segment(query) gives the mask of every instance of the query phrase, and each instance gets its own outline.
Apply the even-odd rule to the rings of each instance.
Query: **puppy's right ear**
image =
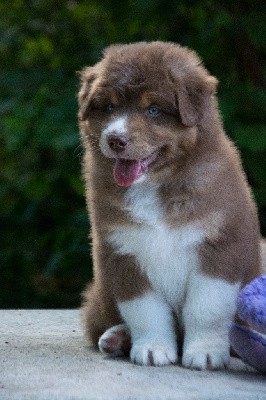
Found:
[[[78,101],[79,107],[78,118],[81,122],[87,119],[89,114],[90,108],[90,95],[92,87],[92,86],[98,75],[97,70],[98,72],[98,64],[94,65],[96,66],[90,67],[86,67],[79,72],[77,73],[80,77],[81,81],[81,87],[78,96]]]

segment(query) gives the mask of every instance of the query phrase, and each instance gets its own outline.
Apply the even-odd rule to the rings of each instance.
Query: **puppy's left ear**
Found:
[[[206,74],[201,74],[197,76],[186,76],[185,79],[178,79],[177,86],[177,90],[178,106],[181,119],[182,122],[185,126],[192,127],[198,124],[202,118],[204,114],[208,109],[210,105],[211,96],[215,93],[218,81],[215,77]]]

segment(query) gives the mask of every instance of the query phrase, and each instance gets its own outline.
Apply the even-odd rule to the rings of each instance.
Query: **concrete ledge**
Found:
[[[183,400],[252,400],[266,400],[266,378],[236,359],[232,359],[230,370],[221,372],[205,372],[187,370],[178,366],[164,367],[142,367],[134,365],[124,359],[113,360],[104,357],[98,352],[91,350],[83,338],[78,310],[0,310],[0,400],[52,400],[56,399],[65,400],[87,399],[96,400],[100,399],[127,400],[155,400],[159,399],[166,400],[178,399]]]

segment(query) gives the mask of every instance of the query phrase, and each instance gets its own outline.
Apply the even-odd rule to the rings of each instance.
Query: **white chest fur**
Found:
[[[129,189],[126,199],[127,208],[136,223],[134,226],[117,228],[110,236],[110,241],[117,253],[125,255],[133,255],[142,271],[146,273],[154,289],[160,292],[167,301],[177,311],[183,304],[184,298],[190,275],[195,275],[199,269],[197,251],[197,245],[203,241],[205,236],[204,230],[198,225],[189,224],[176,229],[170,228],[163,220],[163,215],[160,203],[155,188],[146,183],[133,186]]]

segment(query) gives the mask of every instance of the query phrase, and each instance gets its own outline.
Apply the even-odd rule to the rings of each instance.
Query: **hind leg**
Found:
[[[113,302],[104,291],[102,291],[96,286],[93,284],[88,286],[88,287],[83,294],[82,310],[81,308],[82,314],[83,322],[85,329],[85,333],[88,339],[90,344],[96,347],[98,346],[99,338],[103,335],[105,331],[114,326],[122,323],[122,321]]]

